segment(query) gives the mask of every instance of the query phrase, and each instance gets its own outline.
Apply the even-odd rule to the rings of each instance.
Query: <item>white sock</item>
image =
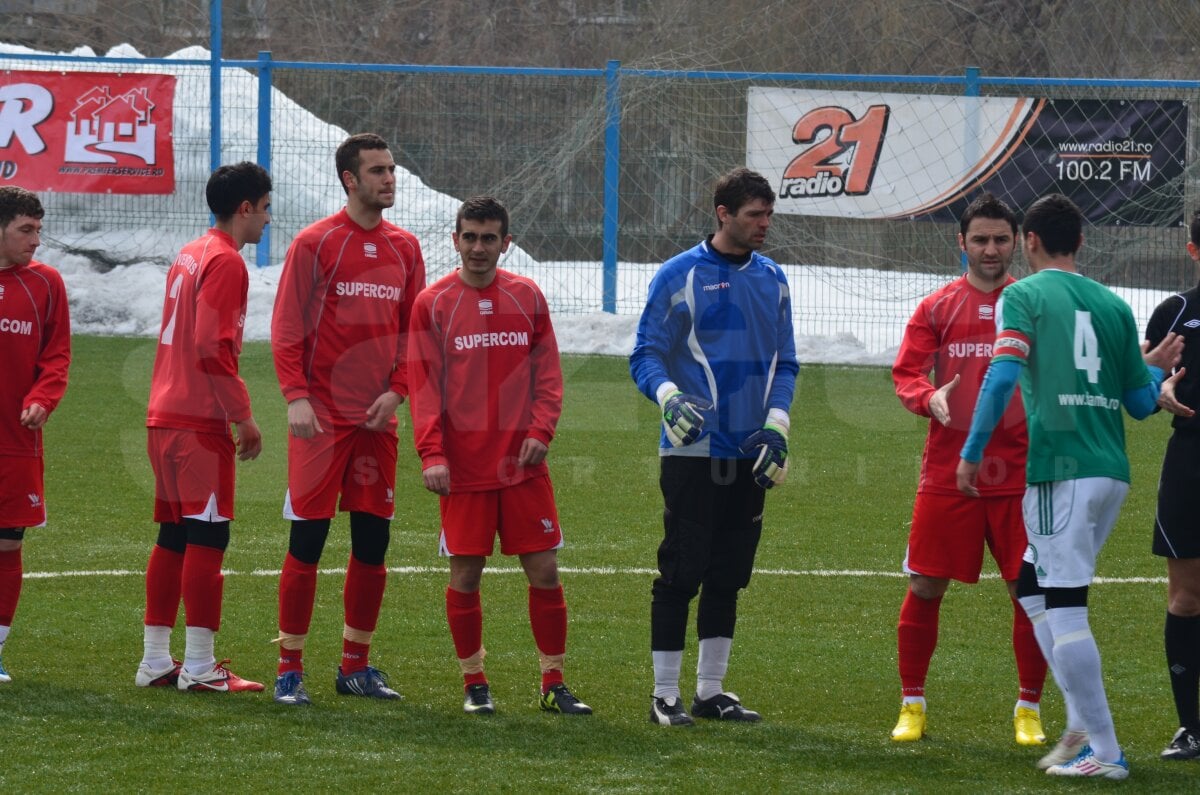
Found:
[[[1029,597],[1023,597],[1018,600],[1031,621],[1036,639],[1050,670],[1053,678],[1063,696],[1066,712],[1066,731],[1085,732],[1083,720],[1076,707],[1075,700],[1069,692],[1065,681],[1058,669],[1054,654],[1055,642],[1050,626],[1046,619],[1045,595],[1038,595]]]
[[[672,699],[677,701],[680,697],[679,680],[681,670],[683,651],[652,651],[652,657],[654,672],[654,689],[653,696],[657,698]]]
[[[10,631],[10,626],[0,626],[0,650],[7,639]]]
[[[184,667],[189,675],[199,675],[210,672],[215,665],[214,646],[215,632],[207,628],[187,626],[186,631],[186,641]]]
[[[919,703],[924,709],[926,706],[926,699],[922,696],[904,696],[902,699],[902,705],[907,705],[913,703]]]
[[[170,667],[173,662],[170,654],[169,643],[172,630],[171,626],[144,625],[144,649],[142,664],[155,671],[162,670]]]
[[[1032,702],[1022,699],[1018,699],[1014,708],[1014,715],[1016,714],[1016,710],[1022,708],[1029,709],[1040,714],[1040,703]]]
[[[1088,612],[1086,607],[1066,607],[1047,610],[1046,617],[1055,638],[1054,656],[1059,670],[1064,677],[1089,736],[1089,742],[1096,757],[1103,762],[1115,762],[1121,755],[1104,688],[1099,651],[1088,624]]]
[[[699,655],[697,665],[697,681],[696,690],[698,698],[705,701],[723,693],[723,679],[726,673],[733,639],[725,637],[713,637],[699,640]]]

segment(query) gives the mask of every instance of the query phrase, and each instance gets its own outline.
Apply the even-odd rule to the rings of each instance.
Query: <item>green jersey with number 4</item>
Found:
[[[1129,482],[1130,476],[1125,444],[1121,396],[1128,390],[1144,387],[1152,379],[1140,352],[1138,330],[1130,307],[1106,287],[1079,274],[1048,268],[1007,287],[999,303],[994,361],[1015,360],[1025,365],[1020,380],[1028,424],[1027,482],[1034,483],[1093,477],[1109,477]]]

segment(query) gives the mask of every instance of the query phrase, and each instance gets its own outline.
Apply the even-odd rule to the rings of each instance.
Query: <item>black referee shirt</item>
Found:
[[[1169,332],[1175,332],[1183,336],[1185,344],[1180,365],[1187,371],[1176,387],[1176,397],[1182,403],[1198,411],[1197,415],[1190,418],[1175,416],[1172,423],[1175,429],[1200,431],[1200,285],[1192,289],[1165,299],[1154,311],[1147,326],[1146,338],[1154,348]]]

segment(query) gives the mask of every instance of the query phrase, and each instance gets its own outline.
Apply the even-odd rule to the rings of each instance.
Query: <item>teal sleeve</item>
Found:
[[[1162,381],[1164,377],[1164,371],[1155,366],[1147,365],[1151,378],[1151,382],[1139,388],[1126,390],[1122,396],[1122,402],[1130,416],[1139,420],[1144,419],[1155,411]]]
[[[1022,366],[1019,362],[1011,360],[1001,360],[990,363],[983,380],[973,416],[969,433],[960,455],[962,459],[972,462],[979,461],[994,429],[1002,417],[1014,391]]]

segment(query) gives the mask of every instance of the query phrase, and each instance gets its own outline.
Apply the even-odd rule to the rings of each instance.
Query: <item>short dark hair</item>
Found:
[[[971,221],[978,217],[990,219],[1008,221],[1015,239],[1018,233],[1018,224],[1016,215],[1010,206],[989,192],[985,192],[972,201],[964,211],[960,219],[960,233],[965,237]]]
[[[45,211],[37,195],[29,190],[14,185],[0,186],[0,228],[6,227],[16,218],[20,216],[26,216],[41,220],[44,216]]]
[[[735,215],[744,205],[753,200],[760,199],[773,206],[775,202],[775,193],[767,179],[760,174],[744,167],[738,167],[720,177],[714,186],[714,210],[722,205]]]
[[[266,169],[256,163],[244,161],[230,165],[222,165],[211,174],[206,186],[206,198],[209,208],[218,219],[224,221],[232,217],[244,201],[255,204],[272,191],[272,180]]]
[[[1047,254],[1053,256],[1075,254],[1079,248],[1082,234],[1083,214],[1076,204],[1064,195],[1056,193],[1047,195],[1039,199],[1026,211],[1022,226],[1025,236],[1032,232],[1038,236]]]
[[[372,133],[361,133],[353,135],[344,141],[336,150],[335,159],[338,182],[347,194],[350,194],[342,178],[343,173],[348,171],[356,176],[361,165],[361,151],[366,150],[389,150],[389,144],[379,135]]]
[[[499,220],[501,225],[501,237],[508,236],[509,220],[508,211],[500,201],[490,196],[475,196],[464,201],[459,210],[456,217],[456,233],[461,231],[463,219],[480,222],[491,220]]]
[[[1190,232],[1190,239],[1193,244],[1200,247],[1200,207],[1194,213],[1190,223],[1189,234]]]

